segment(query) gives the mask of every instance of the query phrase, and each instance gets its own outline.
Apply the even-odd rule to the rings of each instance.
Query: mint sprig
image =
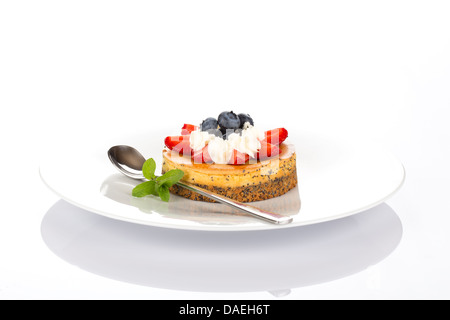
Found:
[[[144,177],[149,180],[138,185],[132,190],[132,195],[135,197],[142,197],[150,195],[159,196],[163,201],[168,202],[170,198],[169,188],[175,184],[184,176],[184,172],[178,169],[174,169],[167,172],[161,176],[156,176],[155,173],[156,167],[156,163],[154,159],[150,158],[143,164],[142,170]]]

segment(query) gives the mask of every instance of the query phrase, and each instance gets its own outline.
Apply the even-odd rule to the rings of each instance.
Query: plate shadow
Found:
[[[398,216],[388,205],[384,204],[352,216],[324,223],[276,230],[219,232],[170,229],[135,224],[107,218],[87,211],[60,200],[49,209],[41,222],[41,236],[49,249],[62,259],[89,272],[112,279],[157,288],[205,292],[237,292],[268,291],[277,296],[289,294],[290,289],[322,283],[352,275],[380,262],[393,252],[400,242],[403,234],[402,224]]]

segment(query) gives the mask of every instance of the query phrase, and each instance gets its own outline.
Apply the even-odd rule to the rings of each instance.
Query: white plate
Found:
[[[304,132],[295,136],[290,132],[289,142],[295,144],[297,155],[298,187],[278,198],[252,203],[256,206],[293,216],[293,223],[286,225],[273,225],[232,210],[222,204],[206,203],[188,200],[172,194],[168,204],[152,196],[137,199],[131,196],[131,190],[138,182],[123,176],[112,166],[106,154],[108,147],[114,144],[129,144],[140,150],[146,158],[153,157],[160,165],[164,135],[153,133],[145,137],[139,136],[124,138],[111,144],[93,142],[88,146],[78,147],[72,144],[68,150],[57,149],[53,152],[48,152],[40,167],[40,174],[47,186],[65,200],[77,206],[95,213],[112,218],[140,224],[181,229],[220,231],[236,231],[274,229],[313,224],[345,217],[371,208],[383,202],[397,191],[404,182],[405,172],[401,163],[390,153],[371,146],[345,143]]]

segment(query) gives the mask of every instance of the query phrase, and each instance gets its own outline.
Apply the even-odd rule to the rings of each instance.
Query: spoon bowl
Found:
[[[142,173],[142,167],[146,160],[139,151],[134,148],[130,146],[122,145],[116,145],[118,146],[111,147],[108,151],[108,156],[110,160],[114,165],[117,169],[125,175],[131,178],[135,179],[140,180],[145,178]]]

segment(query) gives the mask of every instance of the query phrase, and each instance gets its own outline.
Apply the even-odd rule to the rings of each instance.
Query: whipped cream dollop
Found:
[[[211,136],[208,132],[204,131],[201,131],[197,130],[198,131],[193,131],[190,136],[190,147],[195,151],[197,151],[203,149],[208,142],[211,141]]]
[[[219,137],[214,136],[210,142],[209,140],[208,147],[208,152],[213,162],[219,164],[227,164],[230,160],[232,153],[233,150],[230,145],[227,141]]]
[[[208,153],[213,161],[218,164],[227,164],[230,160],[234,149],[242,153],[247,154],[251,157],[255,157],[256,154],[261,147],[261,142],[259,142],[265,138],[264,132],[258,128],[246,122],[244,125],[244,130],[242,130],[241,134],[235,133],[230,134],[226,140],[209,133],[197,130],[192,132],[190,136],[190,147],[195,151],[201,150],[208,144]]]

